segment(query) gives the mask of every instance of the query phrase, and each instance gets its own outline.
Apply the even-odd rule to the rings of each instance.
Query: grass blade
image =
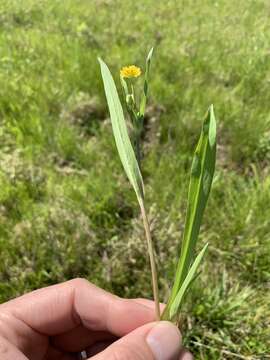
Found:
[[[104,86],[111,119],[114,136],[120,158],[126,173],[135,191],[140,207],[143,219],[147,242],[151,268],[153,291],[155,303],[156,319],[160,320],[160,311],[158,289],[157,272],[155,262],[154,252],[150,229],[149,223],[145,209],[144,200],[144,190],[143,181],[138,163],[129,137],[123,111],[115,84],[109,69],[105,63],[100,58],[99,60]]]
[[[140,105],[140,116],[143,117],[144,117],[146,105],[147,98],[148,92],[148,81],[150,69],[151,60],[153,53],[154,48],[152,47],[149,52],[146,61],[146,65],[145,76],[143,93]]]
[[[144,189],[143,182],[141,174],[139,167],[128,133],[123,111],[122,107],[115,84],[112,76],[106,64],[100,59],[99,60],[104,87],[108,105],[111,119],[114,136],[119,155],[125,171],[129,180],[133,187],[140,203],[144,196]]]
[[[187,275],[178,292],[170,308],[170,320],[174,319],[179,313],[180,308],[183,298],[193,281],[198,268],[204,256],[208,246],[208,242],[200,252],[197,256],[192,265]]]
[[[204,120],[201,133],[200,138],[196,147],[192,163],[190,180],[188,198],[187,212],[186,216],[185,227],[180,256],[178,263],[175,279],[170,298],[162,316],[166,319],[169,315],[169,310],[189,271],[190,267],[195,251],[196,244],[202,220],[203,215],[209,195],[214,174],[216,154],[216,124],[213,107],[211,104]]]

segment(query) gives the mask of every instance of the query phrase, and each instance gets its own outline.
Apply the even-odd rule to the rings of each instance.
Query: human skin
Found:
[[[167,322],[154,322],[154,305],[152,301],[141,299],[122,299],[103,290],[83,279],[75,279],[60,284],[37,290],[0,305],[0,360],[7,360],[72,360],[79,359],[78,354],[82,351],[86,350],[88,357],[94,360],[120,360],[124,359],[145,360],[192,360],[192,355],[181,347],[181,334],[175,326]]]

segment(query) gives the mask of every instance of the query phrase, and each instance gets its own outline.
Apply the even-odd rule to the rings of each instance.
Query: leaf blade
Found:
[[[167,318],[169,315],[170,308],[188,273],[191,264],[197,241],[204,211],[206,206],[210,191],[214,174],[216,154],[216,124],[213,106],[211,105],[207,113],[202,126],[200,137],[195,150],[191,170],[188,198],[188,203],[183,240],[182,242],[181,251],[177,267],[174,283],[171,294],[163,314],[163,318]]]
[[[184,280],[187,274],[191,262],[199,232],[202,219],[210,191],[214,173],[216,153],[216,134],[214,133],[215,125],[215,119],[213,109],[211,105],[203,124],[201,134],[198,144],[195,150],[194,158],[196,163],[193,162],[193,167],[190,182],[188,200],[188,206],[184,236],[179,264],[180,271],[179,278],[180,285]],[[210,128],[213,131],[210,146]]]
[[[152,47],[149,52],[146,59],[146,63],[145,78],[144,82],[143,93],[140,105],[140,116],[143,117],[144,117],[146,105],[147,98],[148,92],[148,86],[149,74],[150,70],[151,60],[153,53],[154,48]]]
[[[109,69],[103,60],[99,58],[100,67],[107,101],[109,109],[113,132],[116,145],[121,161],[127,176],[129,180],[133,187],[139,201],[144,199],[144,188],[142,176],[139,167],[128,133],[123,111],[122,107],[116,87],[112,76]]]
[[[197,270],[202,261],[203,258],[208,247],[208,242],[199,253],[193,263],[187,275],[178,292],[171,306],[170,311],[170,318],[171,320],[178,314],[182,301],[194,278]]]

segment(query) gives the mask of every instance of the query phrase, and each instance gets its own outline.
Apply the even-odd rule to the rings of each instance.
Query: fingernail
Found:
[[[171,322],[163,321],[156,324],[150,331],[147,336],[146,340],[154,356],[155,360],[171,360],[175,359],[179,356],[181,349],[181,335],[177,327],[170,323]]]

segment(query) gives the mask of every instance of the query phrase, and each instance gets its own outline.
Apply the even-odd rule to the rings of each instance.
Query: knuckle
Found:
[[[70,284],[74,287],[76,288],[80,287],[89,286],[90,282],[87,280],[83,278],[77,277],[79,278],[77,278],[70,280]]]

